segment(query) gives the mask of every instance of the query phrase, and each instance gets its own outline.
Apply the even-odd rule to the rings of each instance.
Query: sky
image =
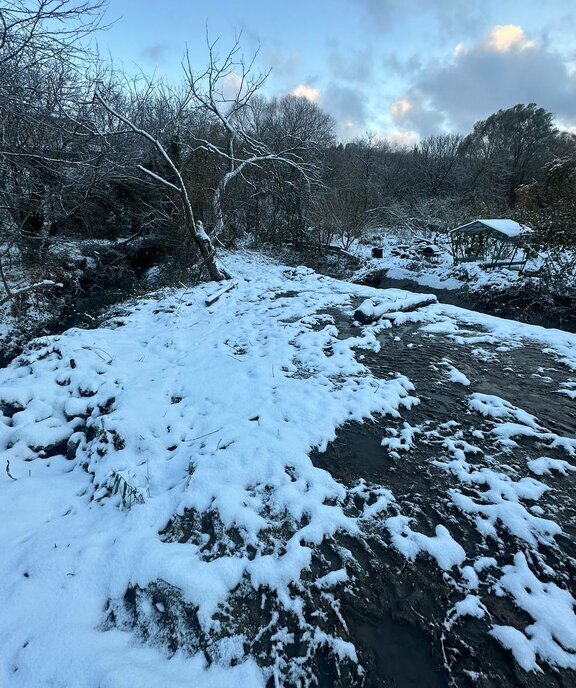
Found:
[[[257,69],[271,72],[262,90],[270,97],[291,93],[309,98],[336,119],[338,137],[344,141],[371,135],[399,144],[410,144],[429,135],[448,132],[467,133],[474,123],[499,109],[532,101],[554,113],[558,127],[576,132],[576,0],[291,0],[282,3],[272,0],[109,0],[107,19],[114,23],[99,39],[100,50],[110,54],[116,64],[129,71],[142,70],[178,83],[181,77],[181,60],[187,46],[194,70],[202,71],[207,62],[206,29],[211,38],[219,38],[222,53],[229,49],[240,31],[242,48],[248,60],[258,50]]]

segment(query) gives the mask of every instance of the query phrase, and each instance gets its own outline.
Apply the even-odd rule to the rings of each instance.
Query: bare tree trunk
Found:
[[[153,136],[147,131],[138,127],[124,116],[115,110],[97,91],[94,98],[111,114],[128,127],[127,133],[135,133],[150,142],[160,156],[164,160],[175,177],[175,184],[141,165],[137,167],[143,172],[165,186],[175,191],[179,194],[184,215],[187,232],[198,250],[202,259],[202,265],[205,265],[211,280],[218,281],[230,278],[230,274],[217,263],[215,249],[210,238],[206,233],[201,222],[195,220],[190,198],[183,178],[178,168],[160,141]]]
[[[198,138],[199,148],[218,155],[227,162],[227,168],[216,187],[212,200],[214,224],[209,236],[216,239],[225,227],[225,218],[222,205],[224,194],[229,183],[247,170],[260,168],[263,163],[277,162],[296,169],[303,177],[309,186],[318,180],[318,168],[301,157],[314,145],[288,136],[280,150],[273,151],[259,135],[256,127],[251,128],[248,113],[251,102],[265,82],[270,72],[254,73],[253,68],[257,52],[248,63],[241,57],[239,39],[224,57],[220,57],[217,48],[218,41],[211,42],[207,35],[207,43],[209,55],[209,66],[201,73],[195,73],[192,69],[188,52],[184,65],[189,97],[194,104],[201,107],[218,121],[226,138],[226,145],[218,145],[207,140]],[[233,92],[225,95],[224,88],[227,77],[237,75],[237,84],[232,87]]]
[[[214,219],[214,227],[212,233],[217,239],[224,229],[225,224],[222,206],[222,197],[226,185],[225,181],[226,177],[223,177],[218,184],[214,192],[212,204]]]

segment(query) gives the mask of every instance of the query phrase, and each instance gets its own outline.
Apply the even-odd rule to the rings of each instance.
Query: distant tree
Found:
[[[470,155],[483,163],[482,171],[490,174],[490,166],[496,166],[504,178],[504,193],[510,205],[515,205],[515,192],[521,185],[532,181],[537,178],[542,165],[549,157],[557,132],[553,124],[553,114],[532,103],[528,105],[519,104],[509,109],[500,110],[486,119],[476,123],[472,132],[464,139],[463,148]]]
[[[544,165],[544,180],[521,187],[518,192],[518,211],[524,213],[522,218],[536,230],[535,241],[542,247],[554,247],[576,251],[576,151],[554,158]]]
[[[107,0],[86,0],[78,2],[71,0],[12,0],[8,3],[0,2],[0,65],[8,63],[16,64],[21,68],[57,61],[70,60],[82,61],[86,56],[85,39],[98,30],[104,28],[102,23]]]
[[[447,195],[454,191],[457,181],[458,165],[460,158],[460,150],[462,142],[462,136],[455,134],[442,134],[425,138],[415,146],[413,153],[413,160],[415,168],[415,182],[419,187],[420,192],[434,198]]]
[[[101,176],[97,163],[88,167],[86,161],[95,156],[89,151],[87,138],[78,134],[76,120],[82,112],[82,74],[88,70],[93,58],[85,47],[85,39],[101,26],[104,3],[100,1],[75,2],[71,0],[15,0],[8,4],[0,5],[0,235],[3,257],[10,256],[13,248],[18,249],[23,258],[36,260],[43,258],[50,241],[66,223],[71,224],[90,203],[87,199],[95,196],[94,190]],[[2,281],[7,298],[13,298],[29,290],[26,285],[11,289],[3,272]],[[39,280],[38,288],[49,285],[49,281]]]
[[[258,224],[266,237],[273,237],[278,240],[288,238],[297,241],[303,237],[303,231],[310,222],[310,208],[314,195],[324,189],[323,174],[325,163],[325,150],[334,140],[334,120],[316,104],[303,97],[289,95],[267,101],[261,97],[254,100],[250,109],[251,125],[257,136],[272,150],[282,150],[290,146],[295,148],[301,161],[314,171],[313,175],[303,175],[298,168],[279,162],[272,162],[253,177],[256,184],[254,196],[258,199]]]

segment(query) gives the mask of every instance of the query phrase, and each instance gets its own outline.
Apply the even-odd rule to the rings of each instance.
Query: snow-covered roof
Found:
[[[510,219],[478,219],[451,230],[450,233],[461,231],[473,231],[476,229],[475,225],[479,224],[505,235],[510,238],[517,238],[521,236],[532,232],[531,228],[527,226]]]

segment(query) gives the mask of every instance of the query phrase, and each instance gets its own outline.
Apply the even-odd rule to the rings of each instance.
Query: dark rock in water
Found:
[[[354,314],[354,320],[359,323],[363,325],[371,323],[375,319],[366,313],[361,309],[357,309]]]

